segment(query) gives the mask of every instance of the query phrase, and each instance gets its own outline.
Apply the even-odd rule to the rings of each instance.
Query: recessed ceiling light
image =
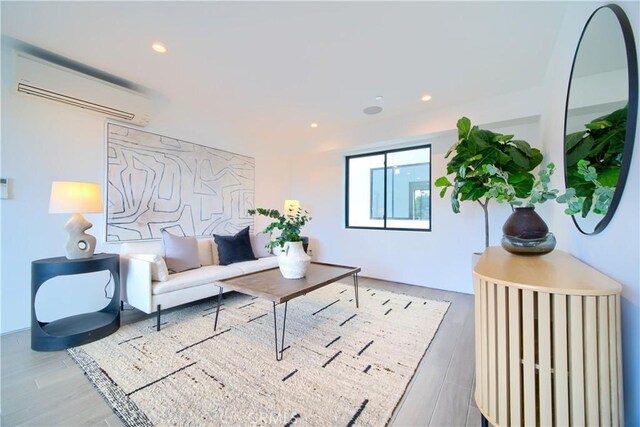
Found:
[[[380,113],[383,109],[381,107],[377,106],[369,106],[371,107],[366,107],[363,111],[365,114],[372,115]]]
[[[428,101],[432,99],[432,96],[428,94],[426,94],[422,96],[421,99],[424,102]]]
[[[159,42],[154,42],[151,46],[154,51],[158,53],[165,53],[167,52],[167,48],[163,43]]]
[[[315,123],[311,123],[310,126],[312,128],[317,128],[318,126],[318,124],[314,122]]]
[[[383,96],[377,96],[376,95],[375,100],[379,101],[383,99]]]

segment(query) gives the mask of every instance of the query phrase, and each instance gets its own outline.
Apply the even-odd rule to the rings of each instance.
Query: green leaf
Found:
[[[586,124],[585,125],[586,128],[592,130],[597,130],[604,129],[608,128],[612,126],[612,123],[605,119],[601,120],[595,120]]]
[[[494,175],[498,174],[499,170],[497,167],[491,164],[486,164],[482,166],[483,171],[484,171],[490,175]]]
[[[620,172],[620,167],[613,167],[604,170],[599,173],[597,179],[599,183],[603,186],[608,187],[615,187],[618,183]]]
[[[521,198],[527,198],[531,193],[534,183],[534,179],[533,175],[527,173],[523,173],[518,182],[512,184],[516,193],[516,197]]]
[[[458,120],[457,124],[458,134],[459,139],[466,139],[468,136],[471,129],[471,124],[470,120],[466,117],[463,117]]]
[[[542,163],[543,159],[543,155],[540,150],[536,148],[532,148],[532,155],[530,161],[530,167],[529,171],[533,170],[536,167]]]
[[[496,134],[495,138],[494,139],[495,142],[508,142],[515,136],[513,135],[506,135]]]
[[[448,187],[453,185],[450,181],[446,176],[442,176],[438,178],[437,178],[434,184],[437,187]]]
[[[591,151],[594,145],[594,140],[592,136],[588,135],[580,140],[580,142],[573,146],[573,148],[566,152],[566,156],[565,158],[567,168],[574,165],[579,161],[587,157]]]
[[[533,154],[531,146],[526,141],[520,140],[515,140],[511,141],[511,144],[515,145],[516,148],[522,152],[528,157],[530,158]]]
[[[523,181],[531,179],[532,181],[534,177],[530,174],[526,172],[520,172],[509,176],[508,181],[508,183],[512,184],[512,185],[520,183]]]
[[[587,133],[586,131],[579,131],[567,135],[565,138],[565,152],[566,152],[574,148],[584,137]]]
[[[525,170],[531,170],[531,163],[529,158],[519,150],[512,146],[507,147],[507,152],[511,158],[511,159],[516,165]]]
[[[450,147],[445,156],[445,158],[448,158],[451,153],[456,151],[459,145],[460,145],[462,141],[460,138],[455,144]]]
[[[475,201],[483,197],[484,197],[488,190],[484,187],[475,187],[466,193],[466,196],[464,200],[470,200]]]

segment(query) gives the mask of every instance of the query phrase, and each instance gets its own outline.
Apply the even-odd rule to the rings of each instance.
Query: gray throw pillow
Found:
[[[272,255],[270,250],[266,246],[270,241],[270,235],[263,233],[259,233],[255,235],[250,235],[251,246],[254,255],[259,258],[267,257]]]
[[[165,262],[170,273],[176,273],[200,267],[201,266],[199,257],[197,241],[195,237],[186,237],[176,236],[162,229],[162,246]]]

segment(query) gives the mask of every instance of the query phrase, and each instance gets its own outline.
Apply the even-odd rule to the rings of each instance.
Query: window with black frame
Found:
[[[430,219],[431,211],[430,197],[431,171],[431,149],[430,144],[418,147],[392,150],[351,156],[346,157],[346,227],[351,228],[363,228],[405,230],[431,231]]]

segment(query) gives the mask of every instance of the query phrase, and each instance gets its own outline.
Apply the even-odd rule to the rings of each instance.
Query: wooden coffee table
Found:
[[[352,276],[353,280],[356,307],[359,308],[358,291],[358,273],[362,270],[358,267],[354,267],[330,264],[312,262],[309,266],[305,277],[301,279],[287,279],[283,278],[278,268],[248,274],[229,279],[223,281],[224,287],[238,292],[272,301],[273,305],[276,360],[281,361],[284,349],[284,341],[288,301],[345,278]],[[284,303],[284,315],[282,325],[282,337],[279,348],[278,344],[278,332],[276,310],[276,305]],[[217,321],[221,302],[222,288],[220,288],[218,299],[214,331],[217,327]]]

